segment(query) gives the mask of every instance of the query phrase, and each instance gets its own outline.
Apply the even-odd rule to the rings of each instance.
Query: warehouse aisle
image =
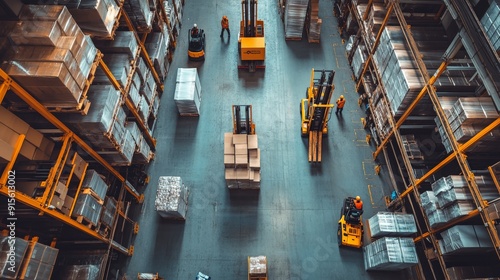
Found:
[[[135,252],[127,267],[127,274],[133,277],[139,272],[158,272],[167,279],[193,279],[199,270],[219,280],[247,279],[246,256],[267,255],[269,263],[269,279],[340,279],[347,276],[357,279],[402,279],[401,273],[365,273],[362,250],[338,249],[336,237],[337,222],[342,201],[345,196],[361,195],[365,203],[365,219],[384,209],[383,195],[388,195],[390,190],[386,183],[374,174],[370,148],[365,141],[365,133],[360,122],[362,111],[357,105],[357,95],[345,55],[345,48],[338,35],[335,21],[331,1],[320,1],[320,16],[323,20],[321,44],[310,44],[305,41],[285,41],[276,1],[259,1],[259,18],[264,19],[267,45],[265,71],[251,74],[237,69],[237,28],[241,14],[241,2],[186,0],[178,45],[165,86],[156,132],[157,146],[156,157],[149,169],[151,181],[145,193],[146,198],[139,217],[140,231],[135,241]],[[223,161],[223,133],[232,131],[231,104],[252,104],[261,153],[261,169],[262,179],[260,192],[229,192],[225,185]],[[334,99],[342,94],[348,99],[342,117],[331,116],[329,136],[324,140],[323,163],[318,169],[307,162],[307,140],[300,137],[299,100],[304,97],[310,76],[311,68],[336,70]],[[158,176],[180,176],[191,189],[186,223],[161,220],[154,210],[154,201]],[[198,67],[202,87],[201,117],[197,118],[179,117],[173,99],[177,67]],[[187,61],[187,32],[194,22],[207,33],[207,57],[205,63],[192,63]],[[229,17],[232,35],[231,39],[219,40],[220,18],[224,14]]]

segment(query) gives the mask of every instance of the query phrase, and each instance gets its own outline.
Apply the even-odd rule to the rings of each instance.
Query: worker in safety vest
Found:
[[[345,100],[343,95],[342,94],[336,102],[337,106],[336,113],[337,115],[340,111],[341,114],[346,101]]]
[[[227,16],[224,15],[221,20],[221,27],[222,27],[220,36],[222,39],[224,32],[224,30],[227,30],[228,36],[229,37],[230,37],[229,22]]]
[[[193,26],[193,28],[191,30],[191,36],[193,37],[197,37],[199,32],[196,22]]]
[[[360,197],[361,196],[356,196],[354,202],[354,206],[357,210],[361,210],[362,212],[363,208],[363,203]]]

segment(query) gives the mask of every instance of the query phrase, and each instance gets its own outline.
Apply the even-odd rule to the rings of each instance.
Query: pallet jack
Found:
[[[301,100],[300,104],[301,124],[301,135],[304,137],[309,137],[308,157],[308,161],[314,163],[320,163],[322,159],[322,137],[328,133],[328,123],[332,109],[334,105],[330,103],[331,98],[335,87],[333,83],[335,72],[332,70],[316,70],[312,69],[311,75],[310,84],[306,92],[306,98]]]

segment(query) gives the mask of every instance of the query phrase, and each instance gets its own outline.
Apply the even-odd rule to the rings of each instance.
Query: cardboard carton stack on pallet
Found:
[[[252,135],[242,134],[224,133],[224,154],[225,176],[227,187],[230,189],[260,189],[260,150],[258,147],[258,139],[256,134]]]

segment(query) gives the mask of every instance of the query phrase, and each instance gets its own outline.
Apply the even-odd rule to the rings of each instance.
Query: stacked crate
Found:
[[[123,8],[124,8],[132,22],[139,32],[150,32],[152,28],[152,24],[154,19],[154,13],[151,11],[154,10],[156,6],[156,0],[129,0],[124,2]]]
[[[181,177],[173,176],[161,176],[159,179],[156,197],[155,202],[155,209],[160,216],[164,218],[170,219],[174,219],[185,220],[188,206],[188,198],[189,190],[184,184]]]
[[[25,139],[22,143],[18,158],[18,160],[26,160],[45,161],[50,159],[54,148],[55,144],[51,139],[45,137],[38,131],[11,112],[2,106],[0,106],[0,164],[10,161],[13,155],[16,143],[20,135],[25,135]]]
[[[224,133],[224,154],[225,176],[227,187],[230,189],[260,189],[260,150],[258,147],[258,141],[257,134],[252,135],[242,134]]]
[[[454,136],[458,143],[464,143],[468,141],[480,131],[496,119],[499,115],[491,97],[466,97],[464,98],[458,98],[452,106],[441,97],[440,102],[453,132]],[[497,147],[497,141],[500,137],[500,129],[495,129],[484,137],[468,150],[471,151],[483,152],[492,150]],[[435,119],[442,142],[447,152],[451,152],[453,149],[438,116]]]
[[[26,240],[16,237],[14,239],[7,237],[0,237],[0,279],[16,279],[21,269],[21,264],[26,253],[29,244]],[[14,240],[14,256],[8,254],[12,254],[11,244]],[[13,258],[13,261],[9,260],[9,258]]]
[[[197,72],[197,68],[179,68],[177,73],[176,86],[174,96],[174,100],[177,106],[179,114],[182,116],[199,116],[200,114],[201,99],[202,91],[200,81]]]
[[[439,208],[437,204],[437,199],[433,191],[427,191],[420,194],[421,203],[422,207],[428,218],[430,227],[432,228],[436,228],[440,226],[445,224],[447,221],[445,214],[442,209]]]
[[[113,33],[119,23],[120,7],[115,0],[83,0],[76,2],[80,4],[75,7],[76,4],[68,7],[71,13],[82,30],[88,34],[90,34],[94,37],[98,37],[110,39],[113,38]],[[64,4],[57,0],[49,0],[59,5]]]
[[[424,158],[422,153],[420,149],[418,141],[415,138],[413,134],[408,134],[410,135],[401,135],[402,142],[407,155],[410,160],[423,160]]]
[[[9,37],[14,46],[4,58],[7,62],[3,63],[2,68],[26,90],[41,103],[50,107],[77,107],[82,105],[86,98],[85,92],[89,85],[88,80],[92,78],[92,70],[97,54],[97,50],[89,36],[85,36],[65,6],[44,6],[26,5],[20,13],[20,20],[11,31]]]
[[[456,225],[440,233],[442,240],[437,240],[443,255],[447,255],[458,254],[462,255],[467,254],[479,254],[493,251],[493,245],[485,227],[481,225]]]
[[[500,51],[500,3],[497,1],[492,1],[488,9],[484,15],[481,19],[482,24],[485,32],[489,39],[494,49],[499,53]]]
[[[385,237],[380,239],[379,239],[368,245],[363,248],[365,268],[367,271],[376,270],[388,271],[401,270],[414,266],[418,264],[418,258],[414,242],[412,238],[404,237]]]
[[[29,241],[29,245],[21,267],[20,275],[18,275],[18,279],[31,279],[35,280],[42,279],[51,279],[52,274],[54,267],[59,251],[58,249],[39,243],[35,240]]]
[[[412,214],[408,214],[387,212],[379,212],[369,219],[367,221],[368,226],[371,238],[375,238],[389,236],[398,236],[402,237],[409,236],[416,233],[417,231],[416,223]]]

